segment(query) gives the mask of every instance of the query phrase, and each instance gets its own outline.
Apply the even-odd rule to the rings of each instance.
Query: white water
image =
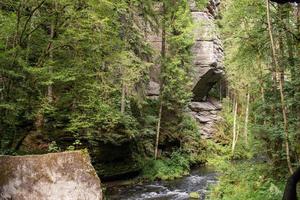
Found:
[[[204,200],[206,195],[209,191],[209,185],[214,184],[218,181],[216,178],[217,174],[213,171],[209,169],[205,168],[200,168],[202,169],[195,170],[189,175],[182,178],[170,181],[156,181],[151,183],[139,184],[134,185],[125,187],[119,186],[115,186],[108,188],[107,197],[108,200],[188,200],[190,192],[198,192],[200,195],[200,200]]]

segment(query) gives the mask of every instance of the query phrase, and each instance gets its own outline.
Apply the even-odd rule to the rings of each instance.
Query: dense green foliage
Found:
[[[129,138],[135,136],[137,123],[131,113],[120,113],[120,85],[124,82],[131,88],[137,84],[142,84],[141,76],[143,77],[149,65],[145,60],[146,54],[150,49],[142,39],[137,26],[138,21],[127,20],[141,5],[140,1],[131,4],[125,2],[93,1],[49,1],[45,2],[37,1],[26,2],[22,1],[8,1],[1,3],[1,17],[5,32],[1,38],[1,78],[2,87],[1,94],[1,116],[2,148],[14,148],[19,139],[32,130],[37,130],[50,135],[58,130],[64,134],[72,134],[77,133],[91,138],[106,141],[116,138]],[[130,91],[129,99],[136,96],[137,91]]]
[[[202,141],[196,121],[186,114],[188,104],[192,98],[192,57],[191,49],[194,43],[193,32],[194,27],[188,0],[177,1],[171,0],[29,0],[1,0],[0,8],[0,154],[44,153],[87,148],[100,175],[107,176],[107,170],[112,177],[114,171],[123,174],[134,171],[142,171],[145,178],[152,179],[174,179],[188,173],[190,166],[207,162],[216,166],[221,175],[219,184],[213,190],[211,199],[279,199],[282,194],[283,182],[293,167],[299,165],[300,141],[300,8],[292,4],[280,5],[262,0],[224,0],[221,5],[222,13],[217,17],[225,48],[227,77],[226,84],[227,94],[223,101],[222,121],[218,124],[217,131],[211,140]],[[148,98],[146,93],[150,78],[151,69],[159,67],[159,77],[160,93],[158,98]],[[148,41],[149,36],[157,35],[162,40],[160,49],[154,49]],[[258,157],[266,163],[231,163],[231,161]],[[207,0],[196,0],[196,4],[201,10],[207,6]],[[155,150],[159,149],[159,159],[153,159]]]
[[[251,129],[255,137],[253,142],[261,142],[269,145],[264,145],[262,151],[270,155],[274,162],[278,162],[285,166],[284,159],[284,124],[283,120],[278,81],[283,78],[285,104],[288,114],[288,123],[289,141],[291,144],[292,158],[296,161],[298,156],[296,152],[299,132],[299,110],[298,105],[299,89],[299,78],[295,78],[299,72],[299,49],[296,48],[299,43],[296,37],[298,33],[296,17],[293,13],[296,8],[290,5],[274,5],[271,10],[271,22],[273,26],[273,36],[276,43],[277,53],[280,69],[275,69],[274,63],[272,63],[272,53],[268,30],[265,1],[258,1],[254,3],[246,1],[227,1],[221,22],[223,32],[226,39],[227,63],[228,78],[230,82],[230,96],[238,100],[240,122],[243,127],[243,119],[245,115],[246,99],[247,93],[250,93],[251,99],[250,105]],[[236,25],[242,21],[242,27]],[[250,12],[255,9],[257,12]],[[286,31],[287,27],[291,32]],[[284,76],[279,76],[284,72]],[[278,159],[275,155],[279,155]]]
[[[176,2],[169,0],[159,2],[152,0],[141,1],[109,0],[101,1],[61,0],[22,0],[14,1],[6,0],[0,2],[0,61],[0,99],[0,152],[6,154],[55,152],[60,151],[88,148],[92,155],[95,166],[99,166],[99,171],[109,168],[116,162],[124,163],[125,168],[137,168],[153,156],[156,130],[160,101],[164,109],[161,119],[161,134],[160,141],[163,151],[160,155],[173,161],[173,151],[180,150],[189,162],[202,162],[200,136],[196,123],[184,114],[187,105],[191,98],[191,48],[193,44],[193,37],[191,33],[193,26],[188,1]],[[160,77],[162,85],[160,99],[148,99],[145,92],[149,81],[149,72],[151,68],[158,65],[162,68]],[[164,36],[167,48],[164,56],[158,55],[147,41],[147,35],[159,34],[164,27],[165,31]],[[125,148],[123,158],[117,155],[121,148]],[[103,158],[108,164],[102,167]],[[110,157],[110,153],[114,155],[107,161],[105,157]],[[180,173],[187,170],[186,165]]]
[[[238,137],[234,151],[226,148],[221,151],[225,154],[211,161],[221,173],[220,182],[213,190],[211,199],[281,199],[286,178],[289,174],[289,161],[293,169],[299,165],[299,127],[300,123],[299,108],[299,80],[300,66],[299,53],[300,20],[297,6],[289,4],[281,5],[269,2],[270,8],[268,17],[267,1],[250,1],[246,0],[236,1],[222,1],[222,12],[219,23],[225,43],[227,79],[229,83],[228,98],[224,103],[223,115],[226,123],[219,127],[221,132],[231,140],[230,145],[234,143],[233,139],[234,129]],[[249,158],[254,157],[253,161],[244,163],[229,163],[231,159]],[[249,110],[248,115],[249,119],[246,123],[247,111],[247,106]],[[247,96],[251,97],[247,103]],[[235,119],[235,108],[237,115]]]
[[[189,160],[180,152],[173,152],[170,158],[169,158],[165,160],[150,160],[146,163],[143,174],[145,178],[152,180],[153,179],[169,180],[171,179],[178,178],[189,173],[189,167],[190,169]]]
[[[250,163],[227,163],[219,166],[220,172],[222,174],[219,185],[214,188],[210,196],[210,199],[226,200],[235,199],[264,200],[273,200],[282,198],[283,190],[285,181],[281,181],[273,179],[271,173],[269,174],[267,173],[270,166],[263,164],[254,163],[248,162]]]

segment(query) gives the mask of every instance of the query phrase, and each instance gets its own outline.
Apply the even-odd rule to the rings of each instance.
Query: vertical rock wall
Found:
[[[193,19],[195,26],[194,33],[195,43],[192,52],[194,56],[193,65],[194,63],[194,84],[193,86],[194,100],[199,101],[206,100],[208,94],[211,89],[222,77],[224,73],[223,54],[223,49],[222,44],[219,37],[215,23],[215,16],[217,15],[219,2],[214,0],[211,0],[208,4],[207,8],[203,10],[198,9],[194,0],[190,0],[190,7]]]
[[[190,0],[189,3],[195,26],[194,32],[195,44],[192,50],[194,57],[193,64],[194,62],[194,80],[193,91],[194,97],[193,101],[189,106],[190,112],[199,124],[201,134],[203,138],[211,138],[216,131],[216,124],[222,119],[219,115],[219,113],[222,108],[221,104],[217,100],[208,97],[209,92],[216,83],[221,80],[224,75],[224,56],[222,43],[219,36],[215,22],[218,11],[219,0],[210,0],[207,5],[206,9],[200,10],[198,9],[194,0]]]
[[[216,130],[215,125],[220,119],[218,115],[221,109],[220,103],[208,97],[209,92],[216,83],[221,80],[224,75],[224,65],[223,60],[224,56],[222,43],[219,37],[215,21],[218,14],[218,7],[221,1],[217,0],[208,0],[206,8],[200,10],[196,5],[195,0],[189,0],[190,8],[195,28],[193,32],[195,41],[192,51],[193,57],[193,80],[193,86],[192,90],[194,95],[193,102],[189,106],[191,115],[199,122],[201,133],[204,138],[211,138]],[[150,81],[147,93],[149,97],[159,97],[159,71],[160,73],[159,65],[155,65],[151,70],[150,75]],[[158,56],[161,49],[161,34],[151,33],[146,36],[147,41],[152,45]]]

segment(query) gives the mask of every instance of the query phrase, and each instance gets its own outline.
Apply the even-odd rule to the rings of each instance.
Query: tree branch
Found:
[[[19,42],[21,45],[22,39],[24,34],[27,29],[28,24],[36,11],[48,0],[43,0],[38,6],[34,8],[30,14],[29,18],[27,19],[23,28],[22,32],[20,36]]]

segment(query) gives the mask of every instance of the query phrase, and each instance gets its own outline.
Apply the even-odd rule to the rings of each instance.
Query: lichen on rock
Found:
[[[91,166],[89,155],[81,152],[82,151],[77,151],[73,152],[55,153],[50,154],[26,156],[0,156],[0,199],[7,200],[11,199],[16,200],[25,200],[27,199],[34,200],[102,200],[102,193],[100,181],[92,165]]]

